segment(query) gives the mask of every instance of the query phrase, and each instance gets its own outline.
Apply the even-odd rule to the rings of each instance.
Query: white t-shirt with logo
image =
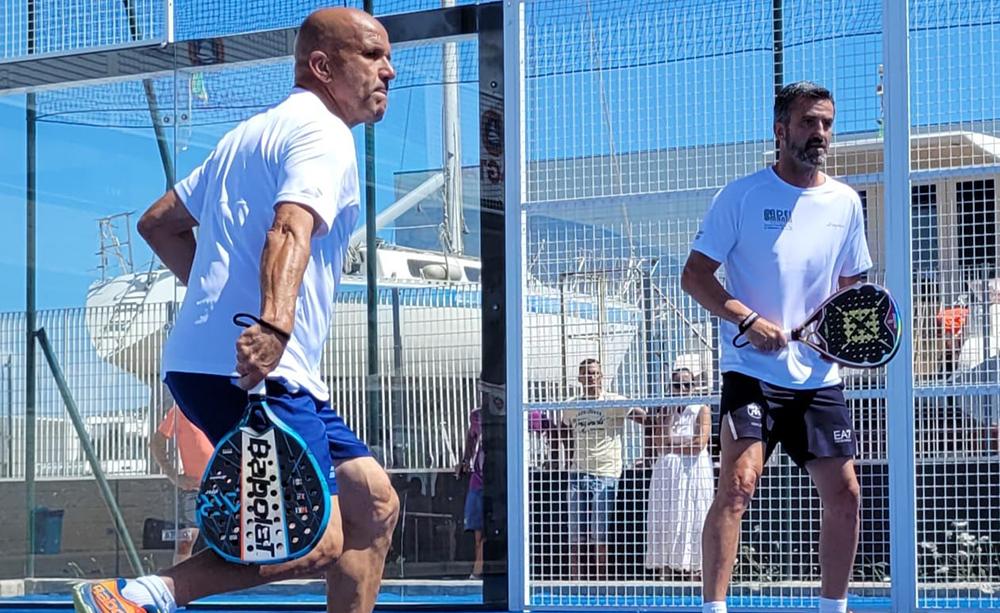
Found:
[[[561,416],[563,422],[572,428],[574,445],[573,466],[575,470],[595,476],[620,478],[623,468],[623,458],[622,441],[625,431],[626,419],[631,408],[609,408],[604,409],[564,410]],[[623,400],[623,396],[608,392],[602,392],[597,398],[588,400]]]
[[[866,240],[860,198],[852,188],[828,176],[822,185],[811,188],[800,188],[783,181],[771,167],[728,184],[717,194],[691,248],[724,265],[727,290],[748,307],[787,331],[799,325],[839,287],[839,278],[861,274],[872,266]],[[761,352],[751,346],[736,349],[731,342],[739,330],[736,324],[722,321],[720,370],[740,372],[778,386],[811,389],[840,384],[839,368],[802,343],[791,342],[781,352]]]
[[[334,303],[349,238],[359,216],[359,183],[353,136],[347,125],[328,110],[318,97],[307,90],[295,88],[285,101],[245,121],[224,136],[205,162],[175,186],[176,193],[198,223],[197,246],[186,295],[165,349],[162,370],[235,376],[235,343],[243,329],[233,324],[232,316],[240,311],[260,315],[260,264],[267,231],[271,227],[278,203],[297,203],[313,211],[322,222],[310,242],[311,251],[297,299],[294,328],[280,363],[271,376],[284,378],[294,387],[302,387],[323,401],[330,395],[319,373],[320,359],[333,317]]]

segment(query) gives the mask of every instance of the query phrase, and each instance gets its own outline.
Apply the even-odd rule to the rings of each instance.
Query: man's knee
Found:
[[[344,514],[345,525],[352,535],[357,534],[364,535],[367,540],[388,539],[394,530],[399,513],[400,506],[399,499],[386,472],[376,465],[356,465],[348,475],[354,479],[341,484],[341,508]]]
[[[754,494],[759,475],[753,468],[736,466],[727,476],[720,480],[719,489],[717,496],[717,501],[726,513],[741,516],[749,507]]]
[[[822,501],[825,509],[829,512],[832,512],[844,518],[859,518],[861,505],[861,496],[860,487],[857,481],[853,480],[846,483],[840,488],[826,499]]]
[[[371,511],[369,515],[369,530],[374,534],[384,536],[391,535],[395,527],[399,515],[400,505],[399,498],[388,477],[385,476],[373,483],[371,494]]]

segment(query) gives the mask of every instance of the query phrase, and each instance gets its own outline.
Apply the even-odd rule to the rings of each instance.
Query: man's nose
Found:
[[[396,76],[396,72],[392,63],[387,59],[383,68],[380,72],[380,77],[387,81],[393,80]]]

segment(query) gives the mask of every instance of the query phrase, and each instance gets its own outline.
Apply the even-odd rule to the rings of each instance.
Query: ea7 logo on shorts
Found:
[[[845,429],[841,430],[833,430],[833,438],[835,443],[840,443],[849,442],[852,437],[852,431],[849,429]]]
[[[760,405],[756,403],[751,403],[746,406],[747,413],[751,418],[756,419],[760,419],[762,415],[762,411]]]

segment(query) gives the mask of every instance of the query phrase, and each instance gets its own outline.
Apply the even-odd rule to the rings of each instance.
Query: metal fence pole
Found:
[[[82,447],[95,478],[102,497],[111,515],[115,530],[126,551],[130,564],[137,575],[142,575],[144,571],[137,551],[129,533],[123,517],[92,445],[90,438],[68,386],[61,368],[58,363],[44,328],[40,328],[36,334],[37,339],[50,368]]]
[[[886,117],[884,146],[885,222],[885,243],[887,255],[886,282],[897,299],[904,327],[911,328],[913,321],[912,288],[912,237],[911,230],[909,77],[908,16],[909,1],[905,0],[883,0],[883,56],[885,64],[885,101]],[[886,397],[889,475],[890,553],[892,612],[913,612],[917,605],[916,525],[915,498],[916,484],[914,444],[915,438],[915,414],[913,384],[913,343],[911,331],[905,328],[898,356],[888,365]]]

